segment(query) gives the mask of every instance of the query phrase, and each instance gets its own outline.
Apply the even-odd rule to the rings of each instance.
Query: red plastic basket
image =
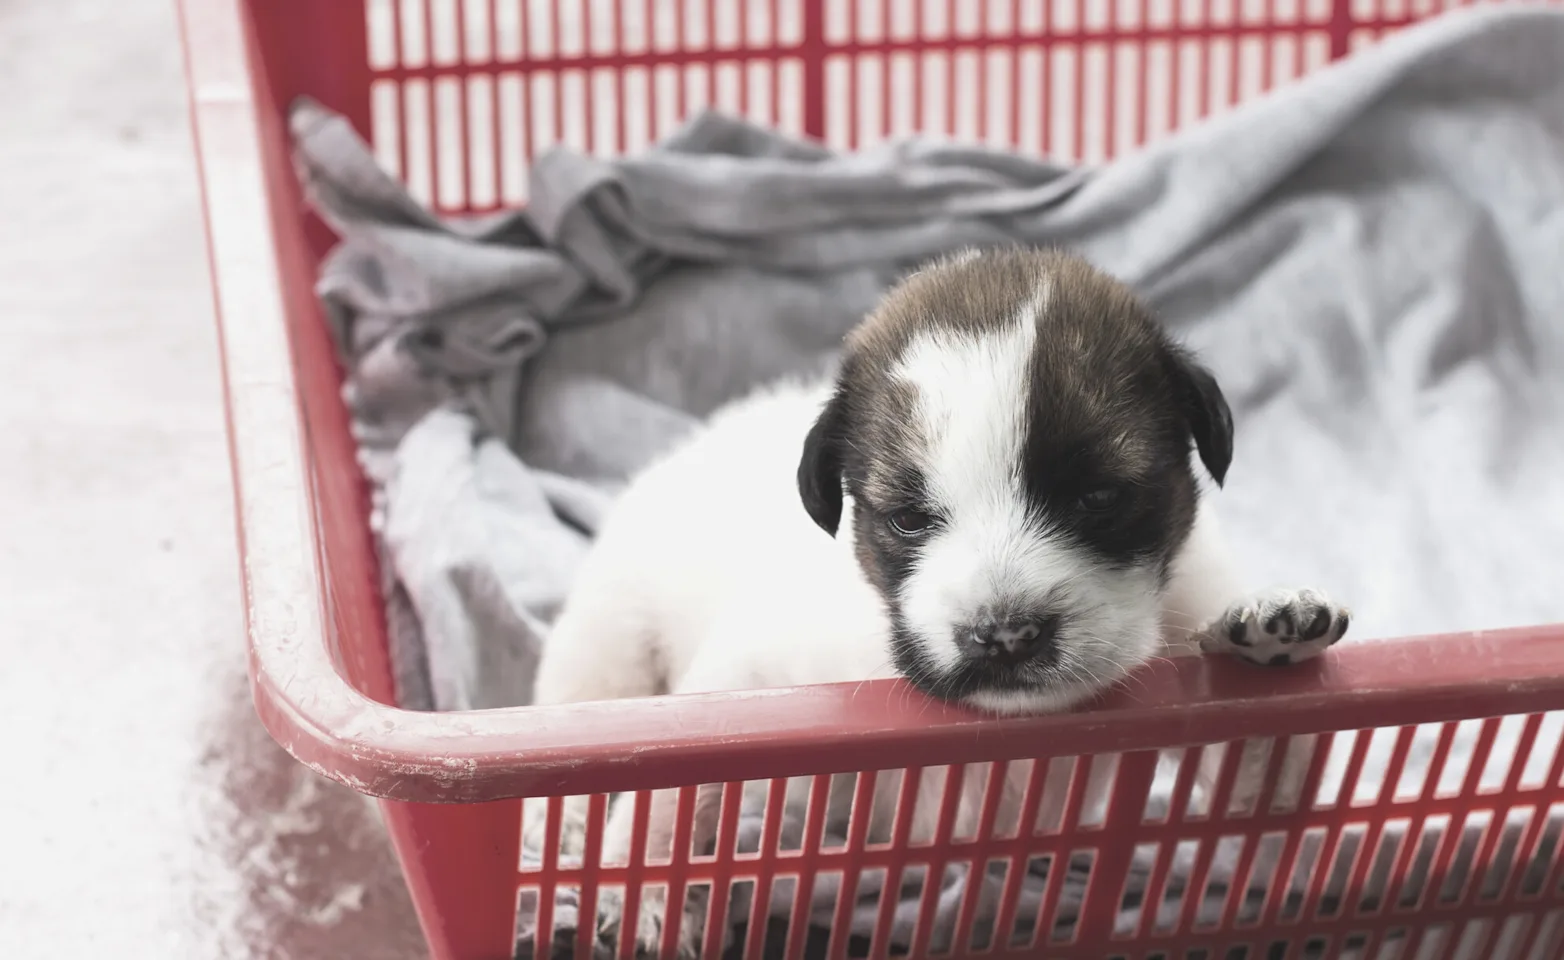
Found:
[[[1550,958],[1564,956],[1564,903],[1557,850],[1564,825],[1564,755],[1551,711],[1564,707],[1564,627],[1550,627],[1348,647],[1311,666],[1276,672],[1200,660],[1151,666],[1128,693],[1089,713],[998,722],[930,706],[886,684],[449,714],[410,713],[395,708],[363,482],[339,392],[341,374],[312,290],[316,265],[334,238],[306,212],[290,163],[284,108],[305,93],[348,116],[420,196],[451,213],[522,203],[527,159],[555,140],[608,154],[639,147],[708,101],[849,147],[916,128],[1089,160],[1106,157],[1300,74],[1435,9],[1423,0],[1006,0],[986,3],[826,0],[182,0],[183,24],[221,332],[255,698],[266,727],[303,764],[381,801],[432,954],[440,960],[492,960],[513,955],[520,894],[533,893],[547,931],[554,889],[574,888],[588,916],[604,887],[656,882],[673,887],[796,884],[789,957],[803,955],[801,890],[827,876],[895,878],[910,865],[997,864],[1007,875],[990,942],[973,945],[974,904],[962,904],[949,956],[1008,952],[1076,958]],[[589,794],[598,819],[610,792],[679,787],[686,811],[701,783],[726,785],[716,854],[584,869],[548,856],[536,871],[519,863],[523,798]],[[988,803],[974,837],[951,836],[952,793],[933,845],[867,843],[857,821],[844,846],[821,847],[821,809],[834,773],[986,763],[1031,765],[1031,787],[1016,825],[997,824]],[[813,803],[801,851],[736,854],[730,839],[742,781],[813,776]],[[1237,886],[1259,861],[1278,862],[1261,903],[1247,907],[1229,891],[1214,922],[1203,927],[1187,894],[1160,927],[1153,908],[1178,896],[1168,864],[1175,852],[1194,858],[1184,886],[1201,892],[1220,850],[1237,857]],[[1057,877],[1072,858],[1091,865],[1084,907],[1062,934],[1054,922],[1061,882],[1052,882],[1036,917],[1018,917],[1015,877],[1041,862]],[[1299,759],[1306,779],[1295,803],[1282,802],[1272,783],[1241,804],[1232,787],[1241,747],[1256,750],[1272,780],[1284,754]],[[1084,758],[1115,757],[1108,812],[1095,823],[1081,813]],[[1155,856],[1137,923],[1116,931],[1133,856]],[[1207,809],[1190,802],[1200,745],[1228,743]],[[1170,810],[1147,812],[1148,788],[1160,753],[1180,763]],[[1416,735],[1433,736],[1433,756],[1420,780],[1408,763]],[[1032,815],[1050,789],[1063,801],[1059,818],[1040,826]],[[930,953],[929,915],[918,918],[912,955]],[[829,955],[848,955],[842,902]],[[861,813],[874,779],[864,774],[853,803]],[[886,955],[886,909],[870,948]],[[756,958],[763,946],[754,934],[735,951]]]

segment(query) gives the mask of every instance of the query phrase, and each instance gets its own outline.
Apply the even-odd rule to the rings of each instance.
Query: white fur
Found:
[[[580,570],[568,601],[552,631],[539,672],[536,699],[541,703],[780,686],[895,676],[884,640],[886,625],[880,601],[853,558],[849,538],[833,539],[813,524],[800,502],[795,476],[804,437],[828,397],[828,385],[787,383],[764,390],[719,413],[690,441],[640,474],[618,499]]]
[[[943,521],[929,536],[899,596],[905,621],[927,656],[942,670],[957,666],[962,655],[952,640],[954,631],[996,605],[1043,603],[1048,591],[1076,566],[1058,550],[1049,549],[1046,535],[1029,518],[1017,465],[1025,442],[1025,412],[1020,403],[1028,394],[1027,377],[1037,330],[1035,311],[1028,305],[1010,326],[982,337],[937,327],[910,343],[892,375],[915,390],[919,433],[929,445],[920,455],[928,497]]]
[[[539,672],[535,701],[544,704],[686,692],[706,692],[894,677],[887,612],[853,556],[852,503],[847,501],[837,538],[819,529],[802,506],[795,477],[805,437],[830,395],[828,383],[786,383],[766,389],[720,412],[694,436],[634,479],[617,502],[580,569],[574,589],[550,636]],[[1087,559],[1032,527],[1024,511],[1019,482],[995,483],[1012,472],[1021,439],[1017,397],[1022,397],[1031,321],[1020,317],[1016,328],[990,340],[933,338],[910,349],[900,372],[920,387],[919,415],[932,431],[931,492],[951,522],[929,547],[899,599],[931,655],[948,659],[952,624],[1001,599],[1033,600],[1062,589],[1083,608],[1101,607],[1096,620],[1062,640],[1085,683],[1065,691],[978,695],[971,704],[999,714],[1060,708],[1109,683],[1150,656],[1197,653],[1196,630],[1222,616],[1236,596],[1206,510],[1201,511],[1164,592],[1149,573],[1105,576]],[[931,837],[945,773],[929,769],[920,785],[912,829],[913,838]],[[605,835],[604,860],[627,861],[633,804],[614,803]],[[672,793],[655,792],[647,851],[666,849],[672,835]],[[972,830],[985,774],[978,764],[968,769],[957,832]],[[586,809],[578,797],[567,807],[564,846],[579,853]],[[653,943],[660,930],[658,893],[647,892],[637,937]],[[696,837],[710,835],[716,809],[708,796],[697,804]],[[893,811],[889,806],[872,816],[870,835],[882,834]],[[536,801],[529,801],[529,843],[544,822]],[[1006,784],[1002,810],[1019,801],[1020,781]],[[805,780],[789,785],[789,804],[804,802]],[[695,925],[686,921],[682,955],[692,955]]]
[[[1079,680],[1071,684],[1026,692],[983,692],[970,700],[993,713],[1020,713],[1062,709],[1093,694],[1154,654],[1159,639],[1157,573],[1149,567],[1107,572],[1083,550],[1040,525],[1029,505],[1019,469],[1026,439],[1029,386],[1038,312],[1046,307],[1046,287],[1034,302],[1026,304],[1009,326],[980,334],[935,327],[909,344],[893,375],[915,389],[919,433],[929,444],[920,457],[930,502],[943,521],[921,546],[912,574],[904,581],[899,598],[905,623],[928,657],[941,671],[955,667],[963,656],[952,638],[990,611],[1028,612],[1048,607],[1070,614],[1058,637],[1060,671]]]
[[[804,438],[828,398],[830,385],[787,383],[764,390],[718,413],[700,433],[637,476],[618,500],[579,571],[572,593],[550,636],[539,672],[535,701],[544,704],[653,695],[666,692],[705,692],[894,677],[884,605],[852,556],[852,504],[846,504],[838,538],[831,537],[814,524],[801,504],[795,478]],[[954,544],[929,566],[926,577],[963,563],[961,550],[999,562],[1023,589],[1039,590],[1080,561],[1035,538],[1017,538],[1007,552]],[[628,856],[632,804],[615,803],[605,835],[605,858],[622,863]],[[930,770],[920,787],[913,835],[931,836],[944,774]],[[997,531],[1014,504],[973,502],[974,522],[961,539],[967,543]],[[666,847],[671,837],[671,795],[655,794],[648,850]],[[1047,697],[989,695],[973,700],[977,707],[1005,713],[1048,708]],[[575,802],[567,809],[566,846],[579,850],[585,807]],[[1183,606],[1209,608],[1207,619],[1220,613],[1227,597],[1203,597],[1192,587],[1181,592]],[[1034,583],[1019,563],[1038,557],[1047,572]],[[654,936],[656,908],[642,911],[642,938]],[[959,498],[963,482],[953,465],[942,481]],[[980,791],[982,780],[973,767],[966,788]],[[788,791],[798,803],[806,795],[801,782]],[[527,822],[542,826],[536,803]]]
[[[660,694],[760,688],[895,677],[887,644],[889,623],[881,600],[852,555],[851,502],[845,508],[839,536],[833,538],[814,524],[800,502],[795,477],[803,440],[829,396],[829,384],[789,382],[767,388],[721,411],[693,437],[637,476],[618,499],[580,568],[572,592],[549,638],[537,680],[536,703],[562,703]],[[1179,616],[1167,618],[1176,640],[1224,611],[1234,594],[1209,595],[1176,574],[1179,569],[1196,569],[1204,579],[1223,566],[1214,537],[1202,535],[1207,513],[1202,509],[1167,596],[1179,597]],[[1048,545],[1015,540],[1007,560],[1046,554]],[[1005,564],[1021,585],[1048,578]],[[1044,556],[1044,567],[1080,562]],[[1014,505],[991,505],[1000,514]]]

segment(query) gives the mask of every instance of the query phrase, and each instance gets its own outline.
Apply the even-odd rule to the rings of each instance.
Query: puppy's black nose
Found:
[[[1051,648],[1058,629],[1058,617],[1050,615],[1031,615],[994,620],[986,620],[967,629],[958,641],[964,653],[971,658],[1011,664],[1020,663],[1038,656]]]

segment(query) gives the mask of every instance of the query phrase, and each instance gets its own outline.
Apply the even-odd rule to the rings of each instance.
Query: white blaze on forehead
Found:
[[[1010,324],[976,333],[939,328],[920,335],[907,347],[893,375],[914,388],[919,431],[925,442],[920,463],[930,499],[939,506],[1004,510],[1022,506],[1022,479],[1019,466],[1025,443],[1031,362],[1037,336],[1037,302],[1026,304]]]
[[[1043,601],[1052,587],[1080,571],[1079,562],[1055,548],[1029,515],[1021,467],[1028,424],[1027,408],[1041,296],[1021,309],[1011,322],[980,333],[938,329],[919,336],[906,350],[894,374],[917,392],[914,412],[924,444],[918,454],[930,507],[942,521],[921,548],[912,573],[900,590],[903,618],[938,666],[949,667],[960,658],[954,635],[984,612],[1020,612]]]

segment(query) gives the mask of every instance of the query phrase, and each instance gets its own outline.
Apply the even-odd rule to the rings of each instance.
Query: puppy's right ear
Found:
[[[806,437],[797,473],[798,488],[804,507],[815,523],[833,537],[837,534],[843,507],[843,463],[845,400],[842,388],[838,387]]]

